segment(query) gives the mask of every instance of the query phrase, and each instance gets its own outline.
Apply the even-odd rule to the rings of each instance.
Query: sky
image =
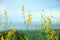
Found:
[[[33,27],[31,28],[32,30],[35,25],[40,25],[41,19],[41,13],[46,16],[50,16],[49,17],[53,16],[52,21],[54,24],[57,20],[60,24],[60,0],[0,0],[0,15],[2,16],[2,20],[4,20],[3,16],[4,14],[4,10],[7,10],[8,14],[8,18],[10,19],[8,19],[10,23],[12,21],[14,23],[10,24],[9,23],[9,28],[11,28],[12,29],[15,24],[17,27],[17,29],[23,29],[27,27],[21,27],[25,24],[23,24],[24,21],[21,8],[22,8],[23,4],[24,5],[25,11],[25,13],[24,13],[27,20],[27,16],[30,11],[31,11],[32,17],[32,21]],[[3,29],[1,28],[0,28],[1,30]],[[44,10],[44,14],[43,12]],[[42,10],[43,10],[43,11],[42,12]],[[60,25],[59,24],[59,26],[60,26]]]
[[[21,7],[22,9],[23,4],[25,9],[25,13],[26,19],[29,12],[30,11],[31,11],[32,17],[32,21],[38,21],[39,22],[41,18],[41,12],[43,15],[44,13],[42,13],[42,10],[46,11],[45,12],[45,15],[50,16],[51,16],[51,13],[54,17],[54,20],[57,20],[60,22],[60,18],[59,20],[60,16],[59,13],[60,15],[60,0],[0,0],[0,9],[1,11],[0,12],[2,16],[3,14],[4,9],[6,9],[8,13],[9,20],[11,20],[15,22],[19,22],[23,21],[23,17]],[[58,19],[56,19],[56,18],[57,18]]]

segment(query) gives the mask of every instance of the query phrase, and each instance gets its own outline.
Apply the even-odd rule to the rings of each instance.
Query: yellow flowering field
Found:
[[[1,7],[1,3],[0,4],[0,40],[60,40],[60,21],[59,17],[60,19],[59,13],[60,15],[60,10],[58,6],[60,6],[59,4],[60,2],[56,1],[58,2],[54,1],[50,1],[52,0],[48,1],[44,0],[46,1],[39,0],[41,1],[37,0],[38,1],[35,0],[31,1],[33,0],[26,1],[28,0],[23,1],[25,0],[21,1],[23,0],[17,0],[19,1],[15,0],[9,0],[11,1],[7,0],[6,1],[0,0],[0,2],[3,2],[4,5],[8,5],[6,6],[6,10],[4,7]],[[57,10],[58,8],[58,12]]]

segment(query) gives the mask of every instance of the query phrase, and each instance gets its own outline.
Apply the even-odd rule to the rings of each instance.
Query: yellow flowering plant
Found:
[[[31,10],[28,15],[27,22],[27,29],[28,31],[28,27],[31,25],[32,21],[32,18],[30,12],[31,14]]]
[[[5,9],[4,14],[5,17],[9,15],[8,14],[6,10]]]
[[[14,26],[14,32],[16,32],[16,26]]]
[[[4,25],[5,31],[7,29],[8,25],[8,14],[6,10],[4,10]]]
[[[4,40],[4,36],[2,34],[1,40]]]
[[[26,17],[25,19],[25,13],[24,15],[25,11],[24,5],[23,5],[21,10],[22,10],[23,17],[25,26],[26,26],[26,19],[25,21]]]
[[[28,13],[28,17],[27,21],[28,25],[30,25],[32,21],[31,15],[29,14]]]
[[[25,12],[24,5],[22,7],[22,12],[24,13]]]

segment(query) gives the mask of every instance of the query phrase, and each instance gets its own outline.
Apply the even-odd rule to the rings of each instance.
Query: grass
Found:
[[[14,34],[15,34],[15,39],[13,40],[26,40],[25,36],[28,37],[28,40],[47,40],[46,34],[47,35],[45,32],[39,31],[40,32],[33,30],[29,30],[28,32],[25,30],[17,30]],[[14,30],[8,30],[8,31],[4,31],[0,32],[0,38],[3,34],[5,40],[6,38],[6,36],[9,31],[13,31]],[[60,36],[57,37],[60,38]],[[54,30],[57,31],[59,30]],[[12,38],[14,37],[14,35],[13,36]],[[59,35],[60,35],[60,34],[59,33]],[[11,39],[11,40],[12,40],[12,39]]]

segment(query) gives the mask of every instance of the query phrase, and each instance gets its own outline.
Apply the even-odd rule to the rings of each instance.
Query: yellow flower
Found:
[[[10,30],[11,36],[13,34],[12,30],[11,32]]]
[[[4,37],[2,35],[1,40],[4,40]]]
[[[13,32],[11,31],[9,31],[6,39],[7,40],[11,39],[10,38],[13,34]]]
[[[29,25],[31,24],[32,20],[31,16],[32,15],[28,14],[28,18],[27,21]]]
[[[47,19],[48,20],[50,20],[49,16]]]
[[[56,22],[56,26],[58,26],[58,22]]]
[[[25,9],[24,11],[24,6],[22,6],[22,11],[24,14]]]
[[[44,23],[47,22],[46,18],[45,20],[44,18]]]
[[[52,36],[51,34],[48,38],[48,40],[54,40],[53,34]]]
[[[45,29],[45,33],[48,33],[50,31],[47,29]]]
[[[14,32],[16,32],[16,26],[14,26]]]
[[[45,26],[48,26],[48,24],[46,23],[42,24]]]
[[[11,35],[10,31],[9,33],[8,31],[8,37],[12,36]]]
[[[56,34],[55,33],[55,31],[53,30],[49,33],[52,35]]]
[[[8,14],[6,10],[5,9],[4,15],[5,17],[9,15]]]

